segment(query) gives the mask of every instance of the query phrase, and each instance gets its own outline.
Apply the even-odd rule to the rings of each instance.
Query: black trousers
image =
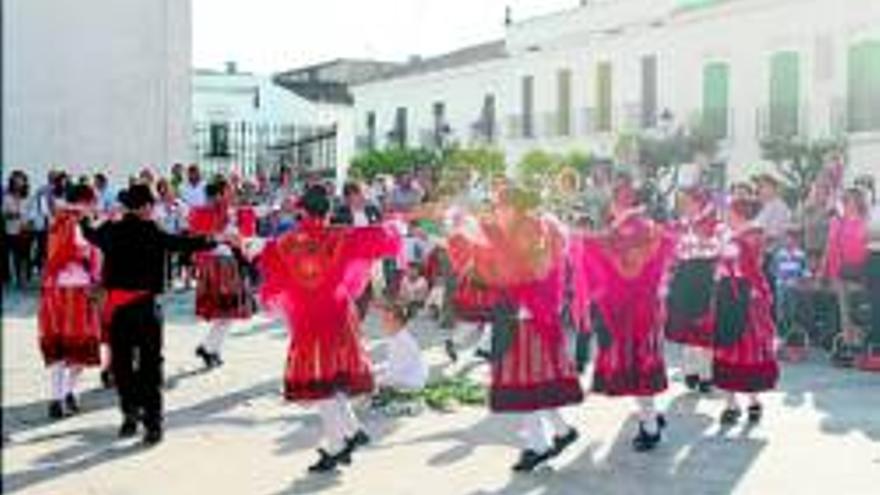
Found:
[[[128,419],[141,419],[147,429],[161,429],[162,419],[162,351],[163,339],[161,306],[152,298],[145,298],[116,309],[110,324],[110,342],[112,354],[112,369],[120,402],[121,413]]]
[[[868,289],[868,294],[871,311],[871,318],[866,341],[869,344],[880,350],[880,251],[873,251],[870,256],[867,269]]]

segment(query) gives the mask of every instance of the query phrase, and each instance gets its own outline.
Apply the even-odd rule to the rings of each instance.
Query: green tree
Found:
[[[524,186],[535,191],[546,191],[551,185],[552,181],[561,171],[563,167],[563,161],[561,156],[541,150],[534,150],[527,153],[518,164],[517,171],[518,175]]]
[[[487,179],[505,174],[505,157],[502,151],[493,148],[483,147],[476,147],[474,148],[457,148],[450,151],[442,164],[443,167],[451,167],[474,172],[482,178]]]
[[[379,175],[397,175],[415,170],[421,167],[437,167],[441,161],[438,153],[422,148],[408,148],[390,147],[382,150],[373,150],[359,155],[352,160],[351,172],[354,177],[365,180],[371,180]]]
[[[763,158],[773,163],[776,170],[783,180],[784,194],[789,203],[793,205],[799,204],[806,196],[811,186],[817,179],[826,165],[828,157],[833,154],[845,154],[847,150],[847,143],[841,139],[825,139],[809,141],[793,137],[771,137],[763,140],[761,144]]]

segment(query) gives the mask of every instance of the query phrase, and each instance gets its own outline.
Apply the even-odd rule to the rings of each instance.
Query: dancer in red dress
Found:
[[[719,283],[717,313],[718,327],[716,331],[713,371],[715,386],[727,392],[727,406],[721,417],[722,424],[736,423],[742,415],[736,396],[737,392],[749,394],[748,420],[753,423],[760,421],[763,409],[758,399],[757,393],[775,388],[779,375],[779,368],[774,349],[775,327],[772,315],[772,293],[762,270],[762,258],[764,251],[764,241],[761,229],[751,222],[757,211],[757,207],[749,201],[737,200],[731,206],[729,214],[730,235],[722,251],[721,279]]]
[[[522,433],[525,439],[525,447],[513,470],[527,472],[558,455],[578,438],[578,432],[566,423],[558,411],[560,407],[582,402],[583,394],[574,364],[567,352],[566,338],[561,322],[565,252],[563,235],[556,224],[540,217],[531,210],[529,194],[511,186],[500,189],[493,215],[483,221],[477,238],[461,233],[453,235],[449,241],[450,256],[457,271],[473,273],[482,280],[495,299],[492,322],[491,376],[490,407],[493,412],[522,414]]]
[[[355,302],[369,281],[373,262],[382,258],[395,257],[401,249],[400,237],[394,230],[385,226],[355,228],[327,226],[326,218],[331,205],[326,190],[320,186],[311,186],[303,196],[301,206],[307,215],[296,232],[291,232],[268,244],[262,253],[260,263],[264,280],[260,297],[267,307],[280,311],[289,322],[291,335],[285,377],[285,395],[288,400],[310,402],[317,405],[322,419],[327,443],[325,448],[319,449],[320,459],[308,469],[313,472],[333,471],[340,463],[349,464],[354,449],[370,441],[352,412],[348,397],[371,393],[374,383],[369,357],[360,340],[359,329],[360,320]]]
[[[667,305],[666,338],[671,341],[682,345],[682,363],[686,387],[707,394],[711,389],[712,346],[714,341],[715,321],[714,307],[715,281],[722,240],[723,224],[706,191],[697,186],[682,191],[679,197],[680,220],[672,227],[676,238],[676,260],[668,290]]]
[[[639,433],[633,440],[634,448],[639,451],[652,450],[661,439],[666,419],[655,410],[654,396],[667,389],[666,367],[663,355],[663,308],[661,290],[673,254],[674,242],[664,230],[648,218],[637,204],[635,191],[629,179],[623,179],[615,188],[609,229],[604,235],[574,239],[574,274],[576,287],[589,287],[595,311],[594,330],[597,334],[598,348],[594,372],[593,389],[607,396],[637,396],[640,409]]]
[[[100,271],[100,252],[86,241],[79,226],[79,221],[96,200],[93,190],[87,186],[74,186],[68,194],[66,203],[58,206],[49,231],[47,256],[38,315],[39,345],[46,365],[50,368],[52,397],[49,407],[49,416],[54,419],[62,418],[65,413],[79,413],[79,405],[76,396],[76,382],[84,367],[96,367],[101,364],[100,353],[101,334],[100,311],[96,297],[96,286]]]
[[[197,268],[196,315],[210,323],[211,327],[205,338],[195,351],[196,355],[202,359],[206,367],[211,368],[222,365],[221,350],[233,321],[251,318],[254,309],[250,285],[244,266],[245,261],[241,246],[223,244],[211,251],[197,255],[194,261]],[[205,188],[209,200],[206,206],[193,208],[190,217],[190,230],[200,235],[222,235],[228,239],[241,239],[242,230],[237,220],[241,217],[231,206],[231,190],[224,178],[218,178]]]

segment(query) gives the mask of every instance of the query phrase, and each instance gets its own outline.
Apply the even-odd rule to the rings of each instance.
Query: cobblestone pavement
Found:
[[[137,442],[116,440],[119,419],[113,394],[99,389],[96,371],[83,376],[83,414],[51,424],[46,418],[47,379],[35,346],[34,298],[11,295],[3,303],[3,493],[69,495],[284,494],[310,493],[382,495],[411,494],[756,494],[806,494],[867,495],[880,493],[880,376],[832,368],[819,355],[808,363],[785,366],[781,389],[765,397],[766,420],[756,428],[721,429],[716,422],[724,402],[716,395],[704,399],[685,392],[673,367],[674,386],[661,398],[670,420],[667,441],[652,454],[635,454],[628,445],[635,426],[632,401],[590,396],[584,404],[564,412],[581,431],[582,439],[549,469],[527,476],[513,475],[508,468],[517,455],[514,417],[488,415],[483,408],[459,408],[446,414],[428,412],[413,418],[391,418],[369,411],[363,403],[358,408],[376,442],[357,456],[353,466],[334,476],[308,476],[304,469],[314,460],[320,425],[313,411],[281,401],[280,381],[287,336],[280,324],[261,317],[235,326],[225,349],[226,366],[205,374],[191,352],[206,329],[191,316],[190,295],[169,297],[166,306],[166,440],[155,449],[143,449]],[[436,331],[425,321],[417,331],[434,374],[470,371],[478,379],[485,379],[485,366],[467,362],[465,371],[448,366]],[[370,344],[377,358],[383,354],[370,321]],[[669,358],[674,365],[677,355],[672,348]]]

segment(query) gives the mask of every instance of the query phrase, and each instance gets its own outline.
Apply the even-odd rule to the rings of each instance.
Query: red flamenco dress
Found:
[[[714,208],[710,208],[695,219],[684,219],[672,227],[676,240],[675,263],[671,275],[666,302],[667,321],[665,326],[666,338],[675,343],[709,349],[713,348],[715,327],[715,282],[721,245],[721,229],[723,225],[718,218]]]
[[[772,293],[762,270],[762,258],[764,250],[763,236],[759,228],[750,228],[735,235],[723,253],[722,276],[719,286],[717,311],[718,319],[713,367],[714,384],[720,389],[732,392],[754,393],[774,389],[779,379],[779,367],[774,350],[775,328],[771,310]]]
[[[244,270],[243,259],[240,251],[236,252],[227,246],[218,246],[214,251],[195,254],[195,263],[197,268],[196,315],[206,321],[240,319],[248,319],[253,315],[254,307],[249,280]],[[242,234],[252,227],[242,222],[250,219],[245,215],[238,214],[233,218],[229,209],[219,204],[193,208],[190,214],[189,225],[192,232],[202,235],[215,235],[233,232]]]
[[[674,243],[671,237],[652,221],[635,211],[615,223],[609,233],[600,237],[587,237],[576,240],[574,268],[577,286],[590,286],[594,315],[593,330],[597,333],[598,349],[594,371],[593,390],[609,396],[653,396],[665,390],[668,384],[663,353],[663,306],[660,291],[673,253]]]
[[[359,319],[355,302],[369,281],[372,263],[377,260],[396,257],[401,249],[400,235],[389,227],[379,226],[356,228],[326,226],[322,221],[306,219],[298,231],[289,233],[268,244],[261,257],[260,266],[264,279],[260,297],[267,307],[281,312],[287,318],[291,334],[285,377],[285,397],[292,401],[312,401],[330,398],[341,392],[349,396],[370,393],[374,385],[369,358],[359,336]]]
[[[492,309],[492,349],[490,409],[496,412],[525,412],[549,409],[582,402],[583,394],[574,364],[568,355],[561,319],[564,283],[564,239],[554,223],[527,216],[506,224],[484,222],[482,229],[483,239],[475,240],[463,235],[455,235],[450,240],[450,253],[456,271],[474,273],[484,282],[495,302]]]
[[[56,213],[49,231],[46,265],[43,274],[40,304],[38,312],[39,344],[45,364],[63,363],[69,366],[95,366],[100,365],[101,315],[94,282],[98,279],[100,267],[100,253],[81,237],[78,224],[82,214],[72,209],[63,209]]]

